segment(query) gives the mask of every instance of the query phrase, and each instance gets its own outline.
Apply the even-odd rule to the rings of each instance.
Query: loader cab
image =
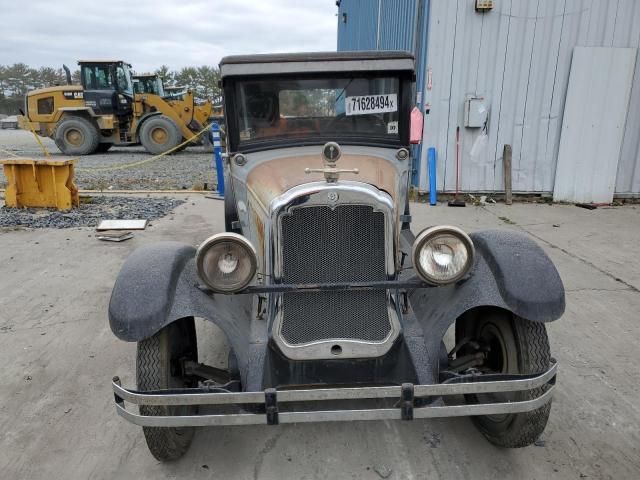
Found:
[[[133,78],[134,92],[137,94],[142,94],[146,93],[156,95],[165,98],[165,91],[164,86],[162,80],[159,76],[155,75],[134,75]]]
[[[79,61],[81,80],[84,91],[85,106],[93,109],[95,114],[100,115],[113,114],[119,116],[132,114],[132,104],[134,91],[130,65],[122,61]]]
[[[174,100],[183,101],[185,96],[187,92],[187,88],[183,86],[168,86],[164,88],[165,94],[164,98],[170,100]]]

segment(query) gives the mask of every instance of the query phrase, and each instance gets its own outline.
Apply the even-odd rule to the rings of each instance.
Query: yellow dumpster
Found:
[[[5,193],[5,206],[10,207],[50,207],[62,210],[68,210],[79,205],[79,198],[78,191],[74,183],[74,166],[75,160],[39,160],[15,158],[0,161],[4,168],[4,173],[8,180],[8,184]]]

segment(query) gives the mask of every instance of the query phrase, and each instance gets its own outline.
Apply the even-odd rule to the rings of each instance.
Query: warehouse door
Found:
[[[613,198],[619,159],[624,132],[635,65],[636,48],[575,47],[574,51],[562,126],[554,191],[554,201],[609,203]]]

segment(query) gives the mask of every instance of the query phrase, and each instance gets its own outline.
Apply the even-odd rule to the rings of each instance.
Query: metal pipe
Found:
[[[437,205],[436,173],[436,150],[433,146],[428,149],[428,162],[429,184],[429,193],[430,205]]]
[[[223,164],[220,134],[220,127],[216,121],[211,124],[211,131],[212,133],[214,161],[217,175],[217,188],[218,194],[222,197],[224,197],[225,188],[224,181],[224,168]]]
[[[67,66],[63,64],[63,68],[65,72],[66,77],[67,85],[71,85],[72,83],[72,77],[70,71],[70,70]]]

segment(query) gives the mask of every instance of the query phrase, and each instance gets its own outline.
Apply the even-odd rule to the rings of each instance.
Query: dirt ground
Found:
[[[548,326],[553,355],[559,360],[559,376],[550,421],[539,445],[516,450],[503,450],[490,445],[465,418],[389,422],[385,421],[198,429],[190,452],[180,461],[163,465],[148,453],[141,430],[116,416],[109,380],[117,373],[125,385],[133,386],[135,345],[118,341],[108,328],[107,307],[113,282],[124,259],[135,247],[160,240],[177,240],[194,244],[223,228],[221,202],[190,193],[186,202],[126,243],[99,242],[90,228],[0,232],[0,478],[12,479],[133,479],[283,479],[383,479],[505,479],[640,479],[640,372],[635,368],[640,334],[640,209],[633,206],[588,211],[571,206],[525,205],[452,208],[413,204],[414,229],[445,222],[471,231],[490,228],[518,229],[532,236],[555,261],[567,289],[567,309],[562,319]],[[224,365],[223,347],[211,325],[198,325],[202,339],[199,348],[210,364]]]

